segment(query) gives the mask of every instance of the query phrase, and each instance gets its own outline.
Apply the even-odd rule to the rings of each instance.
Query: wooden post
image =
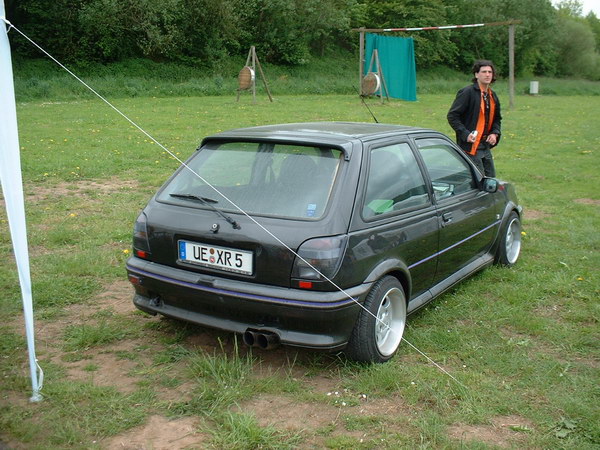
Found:
[[[252,58],[252,49],[255,47],[251,47],[251,48],[249,51],[245,65],[243,70],[247,67],[249,67],[249,64]],[[237,91],[237,96],[236,101],[239,101],[240,94],[242,89],[242,87],[240,86]],[[247,89],[246,85],[245,87],[244,85],[243,89]],[[254,81],[251,82],[254,83]]]
[[[515,26],[513,22],[509,26],[508,31],[509,43],[508,41],[509,53],[509,107],[510,109],[514,108],[515,84],[514,63],[515,65],[514,57],[515,35]]]
[[[369,66],[367,74],[374,73],[379,81],[379,89],[374,92],[379,92],[380,98],[382,103],[384,103],[384,93],[389,102],[389,95],[382,68],[380,62],[378,53],[378,49],[373,49]],[[372,94],[371,92],[365,93],[363,84],[361,82],[361,95],[363,96]],[[375,64],[375,70],[373,67]]]
[[[364,56],[365,48],[365,32],[360,30],[359,37],[359,84],[360,96],[364,95],[364,92],[362,90],[362,82],[364,74],[363,70],[365,59],[365,54]]]
[[[249,86],[252,89],[253,103],[256,103],[256,66],[258,66],[265,88],[271,102],[274,102],[271,94],[261,65],[258,59],[254,45],[252,46],[249,51],[245,66],[240,73],[239,78],[240,82],[240,86],[237,91],[237,97],[236,101],[239,101],[240,94],[242,90],[246,90]],[[251,85],[246,87],[246,82],[250,72],[252,74]]]
[[[262,67],[260,63],[256,54],[255,47],[252,47],[254,54],[254,58],[259,69],[266,91],[271,102],[273,102],[273,99],[266,81],[266,78],[262,69]]]
[[[252,69],[255,75],[254,79],[252,82],[252,91],[253,103],[256,103],[256,57],[255,48],[253,45],[250,50],[251,57],[252,63]]]
[[[388,102],[389,100],[389,94],[382,67],[381,66],[379,58],[378,50],[374,49],[377,65],[377,72],[381,80],[380,92],[381,102],[384,103],[384,92]]]

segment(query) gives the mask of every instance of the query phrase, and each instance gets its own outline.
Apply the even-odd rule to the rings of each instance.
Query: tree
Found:
[[[564,0],[557,4],[557,14],[558,24],[554,38],[557,63],[557,74],[563,76],[574,76],[597,80],[600,79],[600,55],[598,51],[598,38],[600,33],[598,20],[592,12],[584,19],[582,4],[579,0]]]
[[[600,55],[595,51],[596,47],[595,37],[588,23],[580,18],[565,16],[560,19],[555,43],[557,51],[558,69],[558,74],[564,76],[575,76],[598,80],[600,79]]]
[[[79,17],[83,30],[81,41],[90,56],[101,61],[114,61],[133,56],[141,56],[156,60],[183,60],[207,65],[212,61],[227,54],[228,43],[235,40],[230,31],[236,21],[227,0],[90,0],[82,10]]]
[[[361,0],[366,8],[365,19],[368,23],[362,25],[371,28],[394,28],[434,26],[447,24],[446,8],[441,0],[405,0],[399,1]],[[418,66],[422,68],[427,68],[442,64],[450,64],[454,61],[457,54],[457,48],[450,38],[450,33],[445,31],[433,32],[398,33],[399,35],[413,37],[415,41],[415,54]]]
[[[577,0],[563,0],[557,3],[557,10],[559,14],[563,16],[578,17],[582,17],[583,11],[583,6],[581,1]]]
[[[591,11],[585,18],[594,34],[596,43],[596,52],[600,53],[600,21],[596,15]]]
[[[515,63],[517,74],[580,76],[597,79],[599,70],[600,22],[592,12],[583,18],[581,0],[562,0],[555,9],[550,0],[489,0],[482,2],[467,0],[53,0],[5,0],[8,19],[60,60],[65,62],[88,61],[111,62],[133,57],[181,61],[206,67],[230,55],[245,57],[250,47],[255,45],[263,61],[288,65],[301,64],[313,55],[334,54],[341,49],[356,50],[357,40],[351,28],[376,28],[415,27],[522,20],[515,30]],[[483,27],[430,32],[399,33],[414,38],[418,68],[428,68],[443,65],[467,71],[475,59],[492,59],[503,76],[508,73],[507,27]],[[14,39],[14,53],[27,57],[40,57],[39,51],[22,39]]]
[[[57,0],[50,2],[43,0],[8,0],[6,9],[7,18],[32,39],[37,42],[42,43],[44,48],[56,57],[62,60],[71,61],[82,55],[79,48],[79,39],[81,31],[78,15],[85,0]],[[22,39],[16,39],[13,45],[15,53],[31,57],[41,57],[41,52]]]
[[[506,21],[515,19],[522,22],[515,26],[515,66],[517,73],[525,73],[534,71],[541,66],[545,69],[552,70],[552,62],[542,60],[551,49],[552,30],[555,22],[555,12],[550,0],[532,0],[525,2],[518,0],[489,0],[485,2],[473,2],[469,0],[450,0],[449,10],[451,14],[450,18],[457,24],[486,23]],[[506,27],[482,27],[464,29],[453,31],[452,40],[458,48],[457,65],[464,70],[470,68],[475,59],[492,59],[501,75],[508,75],[508,32]]]

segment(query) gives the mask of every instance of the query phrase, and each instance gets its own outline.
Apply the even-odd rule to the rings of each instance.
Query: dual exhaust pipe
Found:
[[[266,350],[272,349],[278,347],[280,343],[279,337],[276,333],[268,331],[255,330],[251,329],[247,329],[243,334],[243,341],[247,346],[252,347],[257,347]]]

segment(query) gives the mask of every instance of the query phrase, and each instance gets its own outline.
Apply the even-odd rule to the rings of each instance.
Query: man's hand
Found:
[[[496,145],[497,141],[497,134],[489,134],[486,140],[486,142],[493,146]]]

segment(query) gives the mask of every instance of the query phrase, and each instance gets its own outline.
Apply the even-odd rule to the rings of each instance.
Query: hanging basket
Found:
[[[240,71],[238,76],[239,90],[245,90],[251,87],[255,79],[255,73],[253,69],[249,66],[245,66]]]
[[[372,95],[380,90],[381,83],[379,75],[373,72],[369,72],[363,79],[361,85],[362,95]]]

